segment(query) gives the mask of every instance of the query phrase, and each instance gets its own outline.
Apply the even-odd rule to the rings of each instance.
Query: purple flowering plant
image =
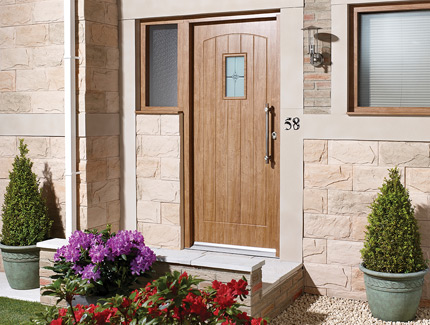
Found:
[[[77,277],[85,280],[92,285],[86,294],[90,295],[106,295],[113,292],[119,292],[127,289],[136,282],[139,276],[145,276],[148,272],[156,259],[156,256],[152,250],[144,244],[144,239],[141,233],[137,231],[132,231],[122,230],[117,233],[111,232],[111,227],[109,224],[106,229],[100,232],[95,230],[75,231],[69,239],[68,244],[58,249],[54,257],[54,266],[45,268],[53,270],[56,274],[51,277],[54,279],[63,279],[69,277]]]

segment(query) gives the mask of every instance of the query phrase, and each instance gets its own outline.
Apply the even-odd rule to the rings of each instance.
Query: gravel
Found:
[[[415,320],[408,322],[386,322],[373,318],[370,312],[367,302],[359,301],[355,300],[305,294],[299,298],[283,312],[277,317],[270,322],[270,324],[277,325],[285,324],[292,325],[304,325],[337,324],[374,324],[383,325],[406,324],[430,324],[430,308],[419,308]]]

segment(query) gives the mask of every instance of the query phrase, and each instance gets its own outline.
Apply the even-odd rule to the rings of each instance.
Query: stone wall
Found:
[[[79,140],[79,164],[78,168],[81,173],[78,178],[79,196],[78,228],[83,229],[94,228],[101,229],[110,223],[115,231],[119,229],[120,217],[120,171],[119,110],[119,80],[118,10],[116,1],[105,0],[78,0],[76,5],[78,25],[76,50],[79,57],[77,100],[80,121],[85,121],[85,128],[81,125],[81,132]],[[118,124],[116,129],[102,123],[106,117]]]
[[[331,31],[331,0],[304,0],[304,7],[303,27],[315,26],[322,28],[318,31],[326,36],[321,40],[318,41],[319,51],[324,57],[324,62],[322,67],[315,67],[310,64],[308,49],[308,36],[306,30],[303,34],[304,38],[304,63],[303,67],[304,75],[304,95],[304,113],[330,113],[331,99],[331,43],[328,37]]]
[[[8,114],[30,115],[34,114],[43,115],[47,118],[53,115],[63,113],[64,92],[63,59],[63,1],[59,0],[37,1],[23,1],[7,0],[0,2],[0,120]],[[64,236],[64,138],[56,136],[50,136],[50,131],[47,127],[43,135],[24,136],[33,132],[29,129],[24,129],[20,125],[16,125],[16,131],[12,134],[0,133],[0,206],[2,205],[9,174],[14,157],[18,154],[19,139],[23,137],[29,148],[29,156],[34,162],[33,170],[38,176],[46,199],[48,204],[50,217],[55,220],[51,235],[59,237]]]
[[[323,140],[304,140],[304,229],[303,248],[304,262],[306,271],[305,288],[307,292],[332,296],[365,299],[365,292],[362,272],[357,268],[361,260],[360,250],[363,245],[365,225],[367,224],[367,216],[370,211],[369,207],[388,173],[387,169],[398,165],[415,208],[416,217],[419,221],[424,253],[427,259],[430,255],[430,163],[430,143],[414,142],[358,141]],[[430,299],[430,279],[427,275],[422,299]]]
[[[181,147],[180,142],[179,115],[151,115],[139,114],[136,118],[136,155],[137,195],[137,220],[138,230],[144,234],[146,244],[151,246],[177,249],[181,248],[180,223],[180,157]]]

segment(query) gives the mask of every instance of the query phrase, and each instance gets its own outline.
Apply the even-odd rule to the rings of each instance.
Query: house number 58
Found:
[[[295,130],[299,130],[300,128],[300,119],[297,117],[293,117],[295,118],[287,117],[284,122],[285,128],[287,131],[292,129]]]

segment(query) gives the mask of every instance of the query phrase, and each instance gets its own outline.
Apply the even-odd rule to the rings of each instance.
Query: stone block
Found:
[[[334,191],[328,190],[328,213],[337,215],[338,214],[350,215],[365,216],[369,214],[370,210],[370,206],[377,194],[376,192],[362,192],[340,191]]]
[[[106,103],[105,110],[106,108],[106,113],[119,113],[119,93],[117,92],[107,92],[105,93],[106,97]]]
[[[104,2],[89,1],[85,3],[82,14],[81,18],[84,18],[89,21],[96,22],[104,23],[105,21],[105,6]]]
[[[430,197],[427,193],[423,193],[417,192],[412,191],[411,193],[410,191],[410,198],[415,209],[415,217],[419,220],[430,220]]]
[[[179,203],[180,197],[180,186],[179,182],[175,181],[170,181],[160,180],[145,178],[137,178],[137,196],[139,200],[147,201],[168,202],[172,202]]]
[[[60,45],[54,45],[52,46],[37,47],[32,49],[32,62],[35,67],[57,67],[62,65],[63,63],[64,51],[64,47]]]
[[[35,2],[33,10],[33,16],[34,22],[38,23],[55,22],[64,21],[63,14],[63,1],[53,0],[55,1],[51,1]]]
[[[64,69],[61,67],[55,67],[53,68],[45,68],[46,72],[46,74],[49,85],[48,89],[51,90],[63,90],[64,88]]]
[[[179,137],[175,136],[149,136],[143,135],[139,137],[142,138],[140,142],[141,146],[138,150],[138,154],[144,157],[163,157],[180,158],[180,150]]]
[[[327,206],[328,194],[327,190],[313,189],[304,189],[304,199],[303,206],[304,212],[311,213],[327,213]]]
[[[118,70],[119,68],[120,56],[119,49],[117,48],[106,48],[106,56],[107,54],[106,67],[107,69],[111,69]]]
[[[80,64],[86,67],[104,68],[106,67],[107,57],[107,52],[106,54],[107,49],[106,47],[93,45],[88,45],[82,50],[86,52],[81,54],[84,58],[85,62]]]
[[[50,82],[48,78],[48,74],[46,69],[34,69],[32,70],[17,70],[16,75],[16,87],[17,91],[31,91],[50,90]]]
[[[89,90],[103,91],[118,92],[119,88],[118,70],[110,70],[98,68],[87,68],[87,86]]]
[[[118,179],[104,181],[88,184],[89,202],[91,205],[109,202],[110,201],[115,201],[119,199],[120,188]]]
[[[357,267],[352,267],[352,278],[351,287],[352,291],[365,291],[364,276],[363,272]]]
[[[29,152],[28,151],[27,157],[34,159],[35,158],[44,158],[48,157],[49,149],[49,138],[39,137],[26,137],[28,138],[24,138],[24,143],[27,144]]]
[[[379,164],[382,166],[395,166],[418,167],[430,167],[430,162],[429,143],[407,142],[379,142],[380,159]]]
[[[49,26],[49,42],[52,44],[63,44],[64,42],[64,24],[62,23],[50,23]]]
[[[12,171],[13,167],[12,165],[14,161],[14,158],[10,157],[2,157],[0,154],[0,179],[7,179],[9,176],[9,172]],[[1,152],[1,147],[0,150]]]
[[[138,229],[143,235],[145,239],[145,244],[151,246],[169,248],[180,248],[180,227],[176,226],[157,224],[138,223]]]
[[[121,215],[120,206],[121,208],[120,200],[116,200],[118,201],[112,201],[107,203],[107,222],[110,223],[117,223],[120,221]]]
[[[305,268],[306,272],[305,279],[305,286],[309,287],[313,287],[329,289],[351,289],[351,268],[338,265],[323,264],[311,263],[305,263]]]
[[[160,172],[160,159],[158,158],[147,158],[137,157],[136,168],[136,176],[138,177],[149,178],[159,178]]]
[[[108,158],[107,161],[107,178],[110,179],[120,178],[121,174],[120,161],[119,157],[114,157],[112,158]]]
[[[115,3],[111,3],[113,4],[106,3],[105,6],[105,22],[108,24],[114,25],[118,25],[118,18],[119,20],[118,13],[118,5]]]
[[[384,178],[388,177],[389,173],[387,167],[357,166],[354,166],[353,175],[353,191],[378,191],[383,184]],[[404,175],[403,169],[400,167],[400,172]]]
[[[50,146],[49,157],[53,158],[64,159],[65,157],[65,141],[63,137],[50,137]]]
[[[338,164],[340,163],[345,164],[373,165],[378,165],[378,143],[371,141],[339,141],[333,140],[328,142],[328,164]]]
[[[368,222],[367,217],[361,217],[355,216],[351,218],[352,222],[352,232],[351,239],[354,240],[359,241],[363,241],[365,237],[366,225],[367,227]]]
[[[308,214],[304,213],[304,237],[315,238],[340,239],[346,239],[350,238],[352,230],[351,229],[352,225],[351,221],[351,217],[347,216],[330,215],[316,214]]]
[[[327,240],[327,264],[339,264],[353,266],[358,266],[361,262],[361,256],[360,251],[363,247],[363,243],[361,242],[346,241],[336,240]]]
[[[13,27],[7,28],[8,27],[4,27],[0,28],[0,48],[10,48],[14,47],[14,33],[15,29]]]
[[[86,90],[86,92],[84,93],[80,93],[79,96],[79,109],[81,112],[92,113],[103,113],[106,105],[106,96],[104,92],[98,91],[94,91]]]
[[[410,192],[414,192],[425,193],[430,194],[430,168],[406,168],[406,185]]]
[[[137,200],[137,218],[138,222],[145,223],[159,223],[161,222],[160,211],[160,202],[144,201]]]
[[[106,204],[96,206],[88,207],[87,212],[87,227],[89,228],[93,228],[106,225],[107,223],[107,217]]]
[[[160,121],[161,117],[160,115],[144,114],[140,114],[136,116],[136,133],[139,135],[159,135],[160,133]]]
[[[118,27],[104,24],[89,22],[86,23],[87,29],[86,36],[88,39],[88,44],[100,45],[110,47],[118,47]]]
[[[113,157],[119,157],[119,136],[107,136],[105,137],[88,137],[87,144],[87,155],[88,159],[97,159]]]
[[[180,135],[180,125],[179,127],[180,122],[179,115],[161,115],[161,135]]]
[[[26,69],[30,69],[30,54],[31,54],[30,50],[23,48],[9,48],[5,49],[0,49],[0,69],[5,70]]]
[[[176,203],[161,203],[161,223],[166,224],[176,225],[180,226],[180,204]]]
[[[178,158],[161,158],[161,179],[168,180],[179,180],[180,178],[180,159]]]
[[[29,95],[25,93],[15,92],[4,92],[0,94],[0,113],[25,113],[31,111],[31,100]]]
[[[17,141],[16,137],[4,136],[0,136],[0,157],[4,158],[5,157],[15,157],[18,153],[18,146],[19,142]],[[0,105],[1,108],[3,106],[1,105]]]
[[[327,263],[327,240],[323,239],[303,238],[303,258],[305,263],[321,263],[323,264]]]
[[[15,41],[16,45],[20,46],[35,47],[47,44],[49,37],[49,29],[48,25],[44,24],[38,24],[36,25],[21,26],[16,28],[16,37]]]
[[[305,188],[318,188],[329,189],[348,190],[352,190],[352,166],[346,165],[320,165],[306,164],[304,174],[304,184]]]
[[[31,108],[32,112],[37,113],[60,113],[64,112],[64,91],[39,91],[30,93],[31,97]]]
[[[328,159],[327,158],[328,143],[327,140],[304,140],[304,162],[307,163],[323,164],[327,164]]]
[[[14,5],[2,6],[0,13],[0,26],[13,26],[24,25],[30,23],[32,19],[32,4],[12,4]]]
[[[367,301],[366,295],[365,291],[355,291],[345,290],[331,289],[327,289],[327,296],[339,298],[357,300],[363,301]]]
[[[86,182],[88,183],[92,182],[105,181],[107,178],[107,163],[105,159],[100,159],[102,160],[91,160],[87,161],[86,172]]]
[[[421,245],[424,247],[430,247],[430,235],[429,237],[430,231],[430,221],[426,220],[418,220],[419,229],[421,236]]]

